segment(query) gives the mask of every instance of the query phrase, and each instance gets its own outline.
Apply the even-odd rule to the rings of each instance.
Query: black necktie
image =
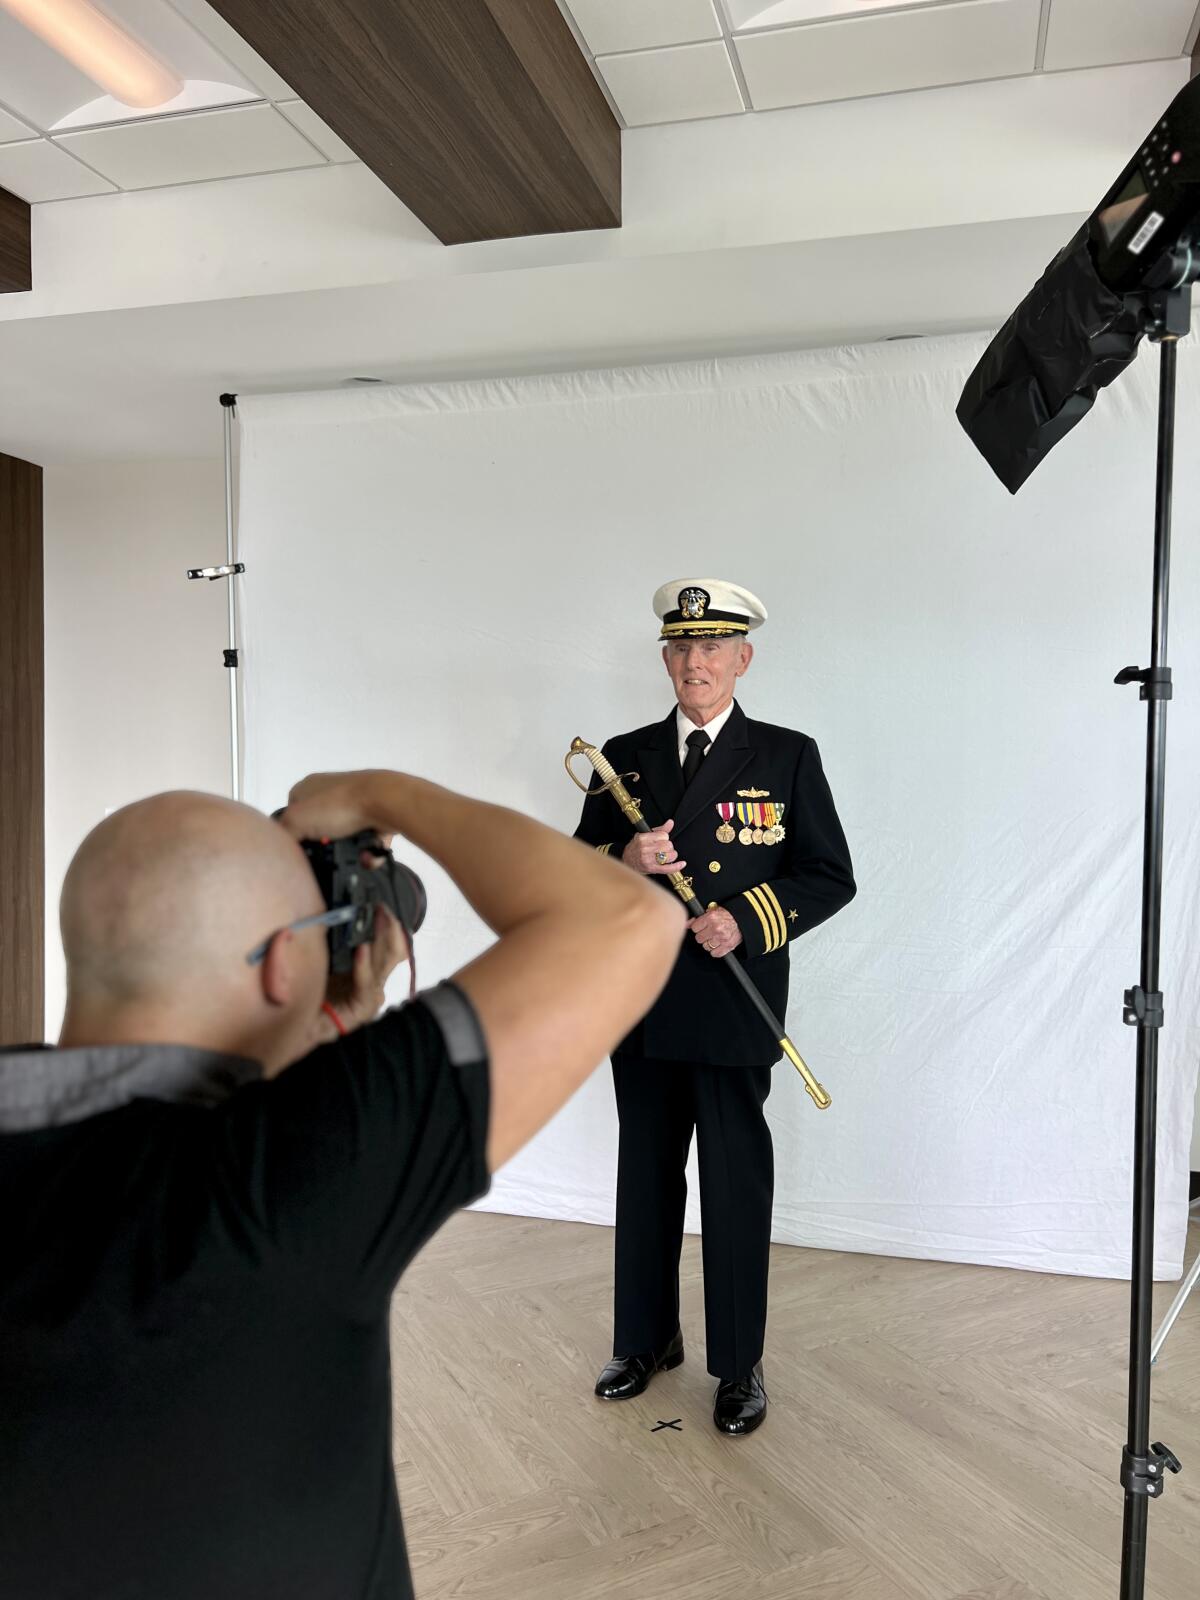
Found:
[[[695,729],[687,738],[687,751],[682,770],[683,783],[685,790],[698,771],[704,759],[705,752],[711,741],[709,735],[702,729]]]

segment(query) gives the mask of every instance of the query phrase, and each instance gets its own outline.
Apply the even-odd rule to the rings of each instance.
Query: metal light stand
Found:
[[[1142,295],[1147,336],[1160,345],[1160,365],[1151,659],[1149,668],[1125,667],[1114,680],[1120,685],[1138,681],[1147,712],[1140,983],[1125,993],[1124,1022],[1138,1029],[1137,1051],[1128,1431],[1120,1475],[1125,1494],[1120,1600],[1144,1600],[1148,1502],[1162,1494],[1166,1471],[1178,1473],[1181,1463],[1163,1443],[1150,1443],[1151,1336],[1156,1162],[1158,1039],[1165,1015],[1159,976],[1163,860],[1167,702],[1172,696],[1171,671],[1166,664],[1167,648],[1177,344],[1190,330],[1191,286],[1200,272],[1187,251],[1174,287]]]
[[[223,409],[226,525],[226,562],[222,565],[187,570],[188,579],[228,580],[228,643],[223,653],[225,667],[229,672],[231,794],[236,801],[241,798],[239,652],[237,640],[237,606],[235,578],[245,572],[244,564],[236,560],[233,502],[232,427],[237,395],[222,394],[219,401]]]

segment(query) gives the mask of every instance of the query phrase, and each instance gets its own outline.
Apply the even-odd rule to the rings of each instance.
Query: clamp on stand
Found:
[[[237,395],[227,393],[220,396],[220,403],[223,408],[226,528],[226,560],[224,564],[188,569],[186,575],[189,580],[228,581],[228,645],[223,651],[223,667],[229,670],[231,795],[236,801],[241,797],[240,726],[240,698],[237,678],[240,660],[237,638],[237,609],[235,579],[245,573],[245,565],[236,559],[233,507],[232,452],[232,424]]]
[[[186,574],[188,579],[207,579],[211,581],[244,573],[245,569],[244,563],[236,562],[217,566],[189,569]]]
[[[1148,993],[1138,985],[1125,991],[1124,1000],[1123,1021],[1126,1025],[1147,1028],[1158,1028],[1164,1025],[1164,1010],[1163,995],[1161,991],[1155,991]]]
[[[1114,684],[1123,685],[1133,682],[1139,682],[1141,686],[1139,698],[1144,701],[1153,700],[1171,700],[1173,696],[1172,673],[1171,668],[1163,666],[1142,669],[1135,666],[1129,666],[1122,669],[1114,678]]]
[[[1165,1486],[1163,1469],[1177,1475],[1182,1469],[1181,1464],[1172,1451],[1159,1441],[1151,1445],[1149,1455],[1142,1457],[1133,1456],[1127,1446],[1123,1452],[1120,1480],[1127,1493],[1155,1499],[1161,1495]]]

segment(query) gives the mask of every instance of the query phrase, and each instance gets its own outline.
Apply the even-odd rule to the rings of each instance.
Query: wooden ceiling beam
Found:
[[[214,7],[445,244],[620,226],[620,128],[555,0],[210,0]]]
[[[0,187],[0,293],[29,291],[32,287],[30,204]]]

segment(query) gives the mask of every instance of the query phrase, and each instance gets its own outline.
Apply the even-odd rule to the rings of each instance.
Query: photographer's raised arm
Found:
[[[345,835],[367,827],[405,836],[441,864],[499,941],[454,977],[476,1007],[489,1047],[492,1089],[487,1162],[493,1171],[514,1154],[560,1107],[656,999],[672,967],[686,923],[682,907],[656,887],[576,842],[515,812],[466,798],[411,776],[387,772],[316,775],[295,788],[283,821],[297,836]]]

